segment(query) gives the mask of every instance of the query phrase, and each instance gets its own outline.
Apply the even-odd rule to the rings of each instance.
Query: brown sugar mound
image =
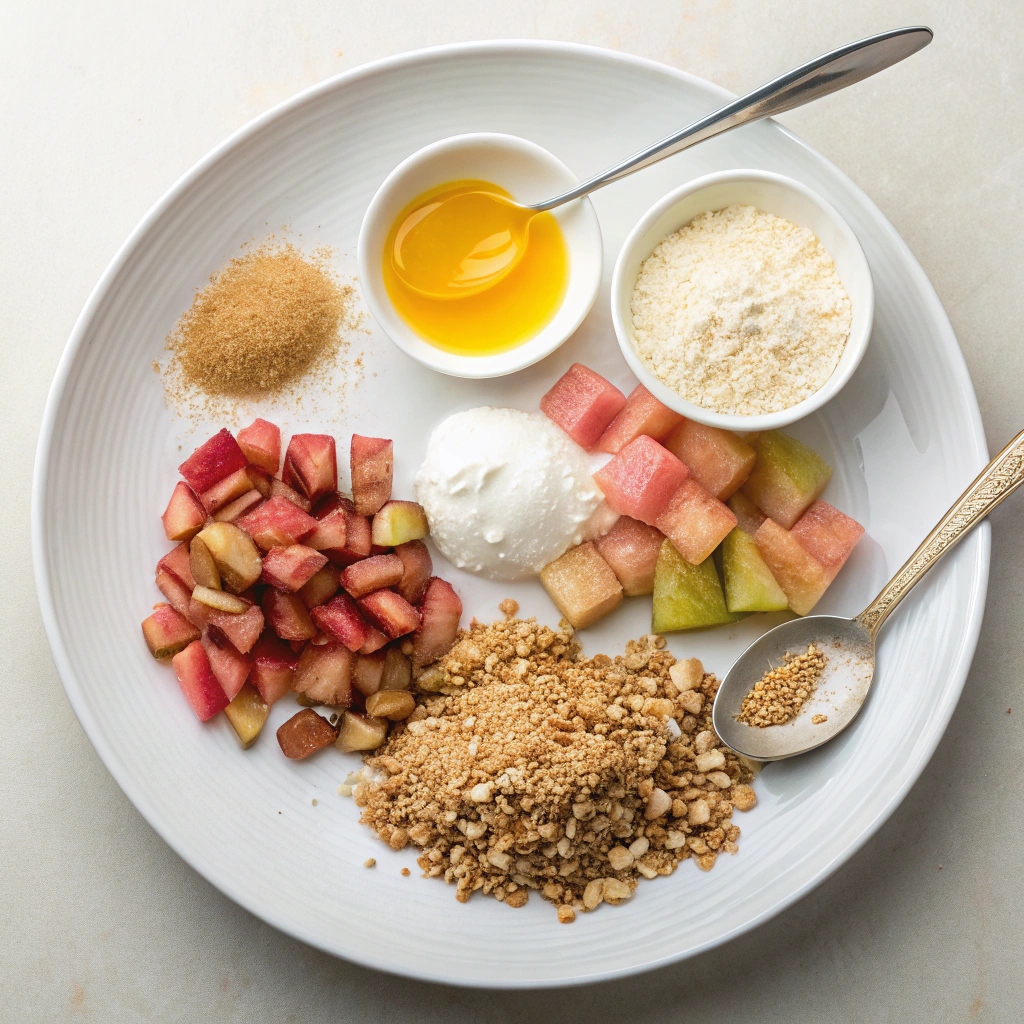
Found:
[[[396,850],[411,842],[423,850],[418,862],[426,875],[452,882],[462,903],[477,890],[519,908],[533,891],[560,907],[559,920],[571,922],[575,910],[593,910],[603,901],[614,905],[632,896],[639,879],[671,874],[682,860],[693,857],[702,869],[711,869],[719,852],[736,852],[739,830],[730,820],[734,808],[745,810],[755,803],[750,767],[721,745],[710,724],[711,702],[719,684],[697,661],[679,662],[665,650],[664,637],[646,636],[627,645],[624,656],[583,658],[570,626],[563,622],[557,631],[528,620],[511,619],[486,626],[474,622],[439,663],[419,677],[419,707],[367,761],[363,780],[353,792],[365,822]]]

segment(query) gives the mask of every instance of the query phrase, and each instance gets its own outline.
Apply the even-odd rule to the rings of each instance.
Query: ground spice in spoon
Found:
[[[784,724],[796,716],[813,693],[829,659],[812,643],[802,654],[786,654],[781,665],[766,672],[744,699],[737,720],[755,727],[765,727]],[[815,715],[814,719],[827,720],[824,716]]]

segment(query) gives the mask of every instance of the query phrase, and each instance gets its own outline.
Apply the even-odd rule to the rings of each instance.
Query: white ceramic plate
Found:
[[[513,987],[577,983],[639,971],[708,949],[776,914],[837,869],[891,813],[924,767],[952,714],[972,656],[983,610],[989,553],[987,526],[976,531],[909,597],[884,633],[870,703],[849,732],[812,755],[765,769],[757,784],[759,807],[740,819],[740,851],[705,874],[688,862],[672,877],[642,883],[633,900],[562,925],[539,898],[515,911],[486,898],[458,905],[451,887],[418,878],[411,850],[394,855],[359,824],[353,803],[335,794],[352,761],[330,751],[297,765],[282,758],[272,733],[295,705],[280,701],[259,744],[243,753],[225,720],[202,727],[182,699],[169,668],[152,661],[137,625],[157,599],[151,571],[166,545],[158,521],[182,458],[215,424],[192,427],[169,413],[152,362],[162,357],[164,337],[193,294],[244,242],[289,225],[303,245],[336,245],[340,272],[353,273],[359,219],[379,183],[405,156],[434,139],[470,131],[505,132],[534,139],[583,177],[707,111],[725,99],[724,91],[667,67],[620,54],[565,44],[495,43],[445,47],[371,64],[311,89],[246,126],[190,171],[145,218],[106,270],[74,329],[53,384],[40,441],[34,492],[34,554],[44,621],[68,696],[97,751],[130,799],[173,848],[222,891],[268,922],[324,950],[382,969],[456,984]],[[602,293],[580,331],[556,354],[522,373],[494,381],[459,380],[425,371],[374,330],[353,337],[366,362],[363,382],[306,409],[260,407],[285,428],[380,434],[396,438],[396,493],[407,495],[431,426],[449,412],[489,402],[531,408],[572,360],[582,359],[626,389],[633,386],[610,327],[609,270],[628,229],[657,198],[697,175],[731,167],[764,167],[803,181],[837,207],[861,238],[878,289],[873,343],[852,381],[837,399],[793,429],[836,466],[827,497],[866,524],[867,535],[820,609],[857,613],[988,457],[972,386],[947,319],[921,269],[883,216],[843,174],[774,123],[761,123],[714,140],[595,194],[608,255]],[[556,614],[538,584],[496,585],[460,574],[438,559],[436,565],[461,591],[468,614],[491,617],[506,595],[549,621]],[[772,620],[761,616],[726,629],[670,639],[671,649],[723,673],[744,643]],[[587,650],[615,652],[649,626],[649,602],[636,598],[586,634]]]

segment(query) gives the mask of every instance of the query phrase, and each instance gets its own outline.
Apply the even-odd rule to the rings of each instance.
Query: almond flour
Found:
[[[789,409],[820,389],[835,370],[851,332],[851,304],[832,259],[813,233],[782,218],[745,204],[699,215],[685,227],[664,239],[642,266],[630,301],[638,353],[654,374],[669,387],[696,405],[724,414],[757,415]]]

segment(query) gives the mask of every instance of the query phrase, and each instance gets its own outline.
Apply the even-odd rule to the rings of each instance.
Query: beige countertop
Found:
[[[641,54],[741,90],[837,44],[885,28],[922,21],[937,30],[934,44],[914,59],[912,73],[879,78],[782,119],[849,174],[885,212],[920,260],[949,312],[975,382],[992,451],[1024,425],[1024,296],[1020,268],[1024,261],[1024,5],[1008,0],[794,0],[506,1],[200,0],[74,4],[44,0],[9,0],[0,7],[0,257],[0,441],[8,490],[0,508],[0,684],[8,722],[0,759],[0,1021],[410,1021],[594,1021],[877,1022],[1016,1021],[1024,1000],[1020,903],[1024,699],[1020,694],[1024,626],[1022,497],[1012,499],[993,516],[993,557],[987,613],[974,666],[950,728],[919,783],[881,831],[823,886],[773,921],[719,950],[634,980],[560,992],[501,994],[454,990],[389,977],[333,959],[282,935],[227,900],[169,850],[128,802],[98,759],[72,713],[53,666],[36,601],[29,546],[29,495],[37,432],[51,376],[78,311],[115,249],[147,209],[180,174],[238,125],[301,88],[373,58],[435,43],[489,37],[541,37],[585,42]],[[116,585],[118,566],[97,566],[96,586]]]

